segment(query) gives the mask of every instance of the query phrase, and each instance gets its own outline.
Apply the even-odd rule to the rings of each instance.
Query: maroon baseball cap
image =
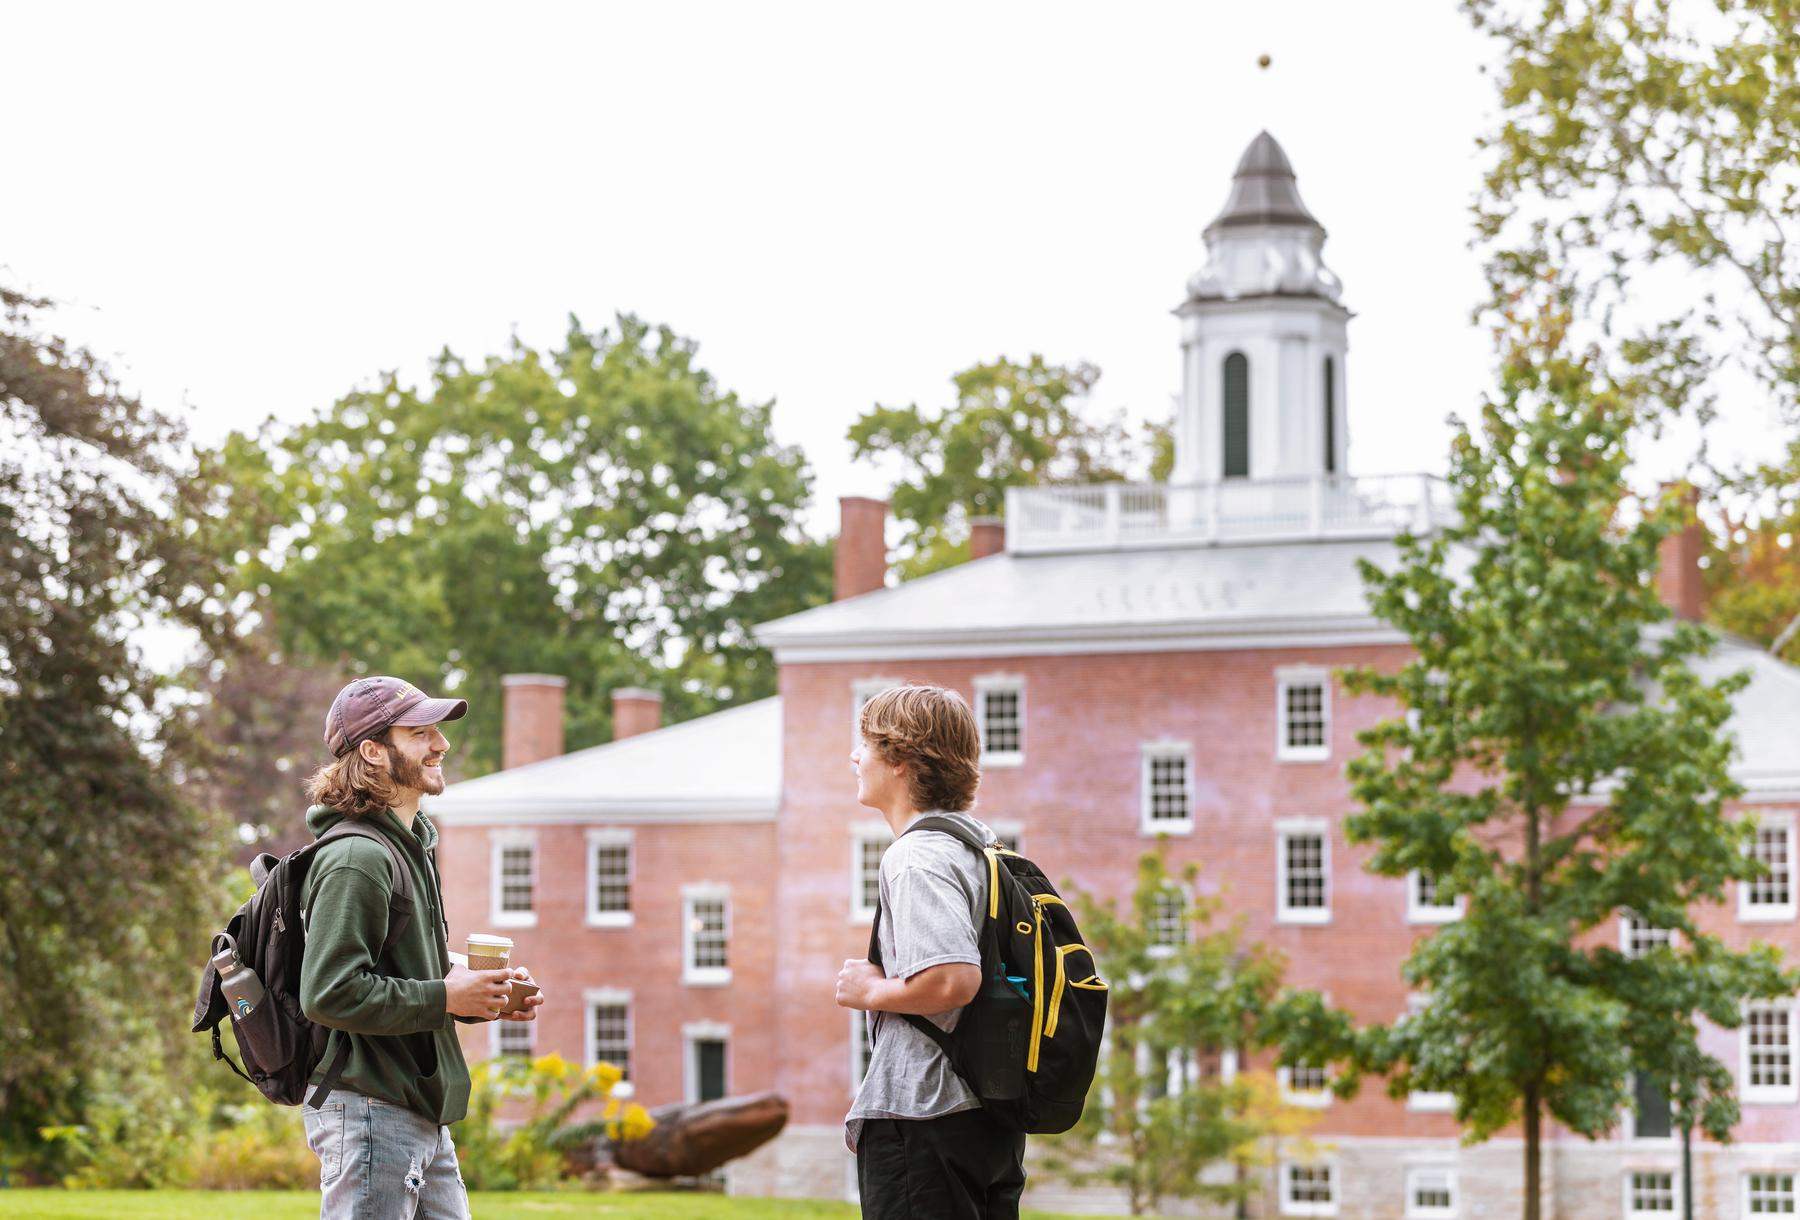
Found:
[[[389,676],[373,676],[356,680],[345,686],[334,699],[325,721],[325,741],[335,757],[342,757],[362,741],[392,726],[424,726],[461,718],[467,713],[467,701],[462,699],[431,698],[404,680]]]

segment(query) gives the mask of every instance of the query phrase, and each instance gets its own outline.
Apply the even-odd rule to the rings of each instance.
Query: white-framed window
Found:
[[[860,721],[861,711],[870,698],[884,691],[904,684],[900,679],[874,677],[854,680],[852,684],[852,705],[850,721],[850,730],[852,750],[861,744]]]
[[[1019,823],[1010,821],[996,821],[983,819],[994,833],[999,847],[1017,854],[1022,854],[1022,827]]]
[[[982,765],[998,767],[1017,766],[1023,764],[1024,750],[1025,697],[1023,678],[1009,675],[990,675],[976,678],[974,683],[976,719],[980,735]]]
[[[1336,1165],[1326,1162],[1303,1163],[1283,1162],[1279,1168],[1280,1211],[1283,1216],[1328,1217],[1337,1215],[1338,1203]]]
[[[893,841],[892,832],[883,824],[866,824],[853,827],[851,839],[850,898],[851,920],[858,922],[872,922],[879,899],[879,874],[881,859]]]
[[[1154,956],[1168,956],[1188,943],[1190,935],[1190,897],[1182,887],[1169,883],[1152,896],[1149,927],[1150,953]]]
[[[1627,909],[1620,914],[1621,952],[1627,957],[1638,958],[1655,949],[1670,947],[1674,942],[1674,932],[1670,929],[1656,927]]]
[[[682,1029],[684,1048],[684,1097],[689,1104],[716,1100],[729,1095],[729,1056],[730,1026],[716,1022],[703,1021],[685,1024]]]
[[[1192,749],[1188,743],[1159,742],[1142,745],[1141,752],[1141,828],[1145,834],[1188,834],[1193,830]]]
[[[850,1069],[851,1093],[853,1097],[859,1090],[868,1070],[873,1050],[870,1025],[874,1014],[859,1010],[850,1010]]]
[[[1432,874],[1419,870],[1412,870],[1406,876],[1407,905],[1406,922],[1417,924],[1437,924],[1455,921],[1463,916],[1465,905],[1462,896],[1448,899],[1440,896],[1438,884]]]
[[[1416,1112],[1446,1113],[1455,1111],[1455,1096],[1449,1092],[1431,1091],[1416,1091],[1409,1094],[1406,1103],[1407,1109]],[[1416,1016],[1422,1013],[1429,1007],[1430,997],[1423,993],[1410,993],[1407,998],[1407,1017]]]
[[[1762,876],[1739,883],[1739,918],[1749,922],[1792,920],[1796,918],[1796,844],[1795,819],[1792,813],[1765,813],[1759,813],[1750,853],[1768,870]]]
[[[632,925],[633,837],[630,828],[589,828],[587,835],[586,921],[589,927],[628,927]]]
[[[536,925],[535,893],[537,880],[536,861],[537,857],[535,832],[516,830],[490,832],[491,870],[491,893],[490,922],[498,927],[527,927]]]
[[[1800,1076],[1796,1070],[1796,1046],[1800,1039],[1795,1018],[1800,1009],[1793,1001],[1752,1002],[1745,1006],[1743,1023],[1740,1032],[1741,1056],[1741,1098],[1746,1103],[1769,1104],[1790,1104],[1800,1100]]]
[[[1800,1205],[1796,1192],[1797,1173],[1792,1170],[1752,1170],[1743,1175],[1743,1214],[1747,1216],[1795,1216]]]
[[[616,989],[595,989],[584,992],[585,1023],[584,1038],[584,1061],[587,1067],[602,1062],[614,1064],[623,1073],[621,1082],[613,1091],[615,1096],[630,1096],[634,1090],[632,1070],[633,1029],[630,992]]]
[[[1330,922],[1330,841],[1326,824],[1320,819],[1287,819],[1277,823],[1277,923],[1321,924]]]
[[[1281,1100],[1288,1105],[1312,1108],[1324,1108],[1330,1105],[1332,1098],[1329,1088],[1329,1071],[1325,1066],[1306,1065],[1278,1066],[1277,1077]]]
[[[1679,1194],[1676,1175],[1673,1170],[1657,1169],[1632,1169],[1623,1174],[1624,1202],[1624,1213],[1628,1220],[1648,1219],[1674,1215],[1679,1211]]]
[[[692,986],[719,986],[731,982],[731,973],[729,953],[730,915],[729,886],[699,884],[682,887],[683,947],[683,983]]]
[[[1330,758],[1330,680],[1328,670],[1315,666],[1294,666],[1277,669],[1277,717],[1278,725],[1277,758],[1283,761],[1321,761]]]
[[[1405,1179],[1406,1220],[1453,1220],[1458,1214],[1457,1173],[1454,1167],[1435,1165],[1420,1165],[1407,1167]]]
[[[534,1054],[536,1021],[526,1022],[496,1020],[489,1023],[489,1057],[518,1057],[529,1058]]]

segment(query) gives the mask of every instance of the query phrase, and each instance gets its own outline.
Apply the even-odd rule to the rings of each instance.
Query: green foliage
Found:
[[[1097,962],[1104,962],[1110,986],[1107,1041],[1095,1085],[1079,1125],[1068,1134],[1046,1141],[1045,1168],[1077,1184],[1104,1183],[1125,1191],[1133,1216],[1156,1208],[1163,1199],[1248,1200],[1254,1190],[1245,1169],[1265,1161],[1269,1142],[1297,1133],[1313,1119],[1304,1112],[1280,1105],[1268,1077],[1245,1072],[1228,1081],[1203,1068],[1228,1047],[1247,1051],[1258,1045],[1258,1031],[1279,987],[1284,962],[1262,946],[1244,944],[1241,923],[1213,928],[1221,903],[1189,895],[1196,869],[1171,877],[1160,852],[1143,856],[1129,909],[1071,890],[1079,921]],[[1207,1171],[1225,1161],[1237,1170],[1230,1180],[1215,1180]],[[1170,1091],[1172,1072],[1186,1080],[1183,1087]]]
[[[977,516],[1002,516],[1007,488],[1045,483],[1085,483],[1128,479],[1133,468],[1149,463],[1154,477],[1164,477],[1172,464],[1172,432],[1167,427],[1149,426],[1141,443],[1131,435],[1121,413],[1097,421],[1088,414],[1089,396],[1100,372],[1090,364],[1054,365],[1035,353],[1023,364],[1001,357],[954,374],[955,402],[934,416],[913,404],[903,407],[877,406],[853,423],[848,434],[854,458],[898,458],[902,470],[891,496],[892,511],[905,530],[898,563],[903,579],[967,561],[970,521]]]
[[[1547,267],[1570,279],[1581,317],[1600,323],[1613,360],[1655,383],[1664,400],[1683,402],[1704,423],[1721,396],[1750,409],[1743,383],[1718,380],[1745,369],[1789,431],[1787,441],[1743,471],[1712,471],[1703,433],[1695,473],[1707,491],[1708,516],[1722,522],[1711,557],[1709,617],[1727,629],[1766,644],[1783,642],[1782,656],[1800,663],[1800,552],[1794,547],[1800,516],[1800,253],[1788,244],[1800,218],[1800,165],[1793,153],[1800,122],[1800,7],[1791,0],[1719,0],[1707,5],[1671,0],[1463,0],[1464,9],[1499,45],[1501,121],[1483,140],[1492,160],[1477,208],[1479,233],[1487,244],[1491,309],[1519,297]]]
[[[1652,583],[1660,540],[1685,518],[1681,502],[1636,506],[1625,482],[1631,440],[1659,407],[1635,384],[1610,381],[1594,351],[1570,349],[1565,297],[1547,303],[1511,319],[1498,394],[1453,442],[1450,478],[1460,520],[1433,538],[1403,537],[1393,570],[1362,565],[1372,609],[1408,638],[1416,655],[1398,669],[1355,669],[1344,675],[1348,689],[1392,699],[1403,714],[1363,732],[1347,773],[1360,810],[1345,821],[1351,841],[1375,845],[1369,869],[1396,878],[1415,868],[1435,879],[1440,898],[1465,897],[1466,916],[1419,940],[1402,972],[1428,1002],[1420,1013],[1362,1028],[1314,996],[1289,997],[1273,1026],[1290,1054],[1343,1063],[1338,1086],[1348,1094],[1362,1073],[1384,1074],[1394,1097],[1416,1090],[1452,1093],[1467,1139],[1482,1140],[1523,1117],[1527,1142],[1527,1200],[1534,1200],[1541,1112],[1590,1139],[1610,1131],[1626,1103],[1631,1070],[1680,1081],[1706,1133],[1723,1141],[1737,1118],[1730,1073],[1697,1046],[1694,1013],[1734,1028],[1743,999],[1792,993],[1797,981],[1767,944],[1735,952],[1697,926],[1691,912],[1759,868],[1746,854],[1748,827],[1724,815],[1723,803],[1740,793],[1729,772],[1731,698],[1744,676],[1707,684],[1689,666],[1713,647],[1703,626],[1671,620]],[[1596,933],[1625,910],[1680,933],[1679,946],[1631,960]]]
[[[610,330],[586,331],[574,318],[560,347],[543,353],[516,342],[507,354],[472,365],[444,351],[421,388],[389,376],[376,388],[351,392],[305,425],[234,434],[203,462],[213,492],[199,526],[210,550],[233,563],[235,584],[270,616],[275,642],[289,660],[347,670],[395,672],[471,699],[465,770],[478,773],[498,765],[500,676],[517,670],[566,674],[569,748],[610,739],[610,688],[634,683],[659,688],[672,721],[774,692],[774,666],[748,628],[828,598],[829,550],[803,536],[798,521],[810,491],[810,474],[799,451],[773,441],[769,404],[751,404],[720,388],[696,360],[694,343],[625,315]]]
[[[212,637],[220,622],[220,573],[181,533],[170,509],[194,494],[180,459],[181,431],[172,421],[124,394],[94,358],[40,328],[45,303],[0,288],[0,788],[5,794],[6,849],[0,853],[0,990],[10,998],[0,1012],[0,1157],[25,1172],[51,1170],[38,1128],[78,1122],[88,1099],[108,1091],[106,1077],[169,1058],[186,1036],[179,1015],[191,1004],[192,952],[213,914],[225,845],[223,827],[196,807],[180,787],[198,760],[197,744],[169,709],[170,685],[138,661],[129,639],[145,621],[187,626]]]
[[[480,1061],[471,1068],[472,1084],[468,1115],[451,1129],[464,1179],[472,1189],[499,1190],[543,1189],[567,1181],[571,1161],[580,1162],[582,1150],[603,1138],[615,1140],[641,1138],[654,1126],[646,1111],[637,1103],[625,1103],[610,1095],[622,1077],[615,1065],[600,1063],[585,1070],[553,1054],[530,1060],[510,1057]],[[501,1109],[508,1110],[503,1126]]]

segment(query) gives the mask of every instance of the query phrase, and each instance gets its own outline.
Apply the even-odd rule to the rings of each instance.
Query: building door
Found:
[[[1634,1130],[1637,1138],[1666,1138],[1672,1134],[1671,1107],[1670,1100],[1661,1080],[1651,1075],[1639,1073],[1634,1075],[1634,1084],[1636,1120]]]
[[[693,1047],[697,1092],[696,1101],[703,1102],[718,1099],[726,1096],[726,1043],[723,1039],[707,1038],[695,1040]]]

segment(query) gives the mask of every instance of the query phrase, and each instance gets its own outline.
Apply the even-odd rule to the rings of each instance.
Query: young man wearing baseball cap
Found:
[[[443,924],[442,886],[434,860],[438,831],[418,807],[422,796],[445,790],[441,766],[450,744],[438,726],[466,715],[466,700],[432,698],[400,679],[382,676],[358,679],[339,692],[326,718],[325,740],[335,759],[309,779],[307,824],[316,837],[351,818],[385,835],[409,869],[415,903],[407,924],[384,959],[376,961],[387,932],[393,883],[391,856],[381,844],[361,836],[336,837],[316,851],[301,897],[307,926],[300,996],[305,1016],[333,1031],[314,1084],[321,1082],[343,1038],[351,1048],[340,1076],[323,1107],[303,1106],[308,1144],[320,1159],[323,1220],[397,1216],[467,1218],[468,1204],[448,1126],[465,1115],[471,1081],[451,1020],[492,1020],[507,1003],[510,977],[528,978],[525,969],[474,971],[450,962]],[[533,1020],[541,993],[521,1012],[500,1019]]]

